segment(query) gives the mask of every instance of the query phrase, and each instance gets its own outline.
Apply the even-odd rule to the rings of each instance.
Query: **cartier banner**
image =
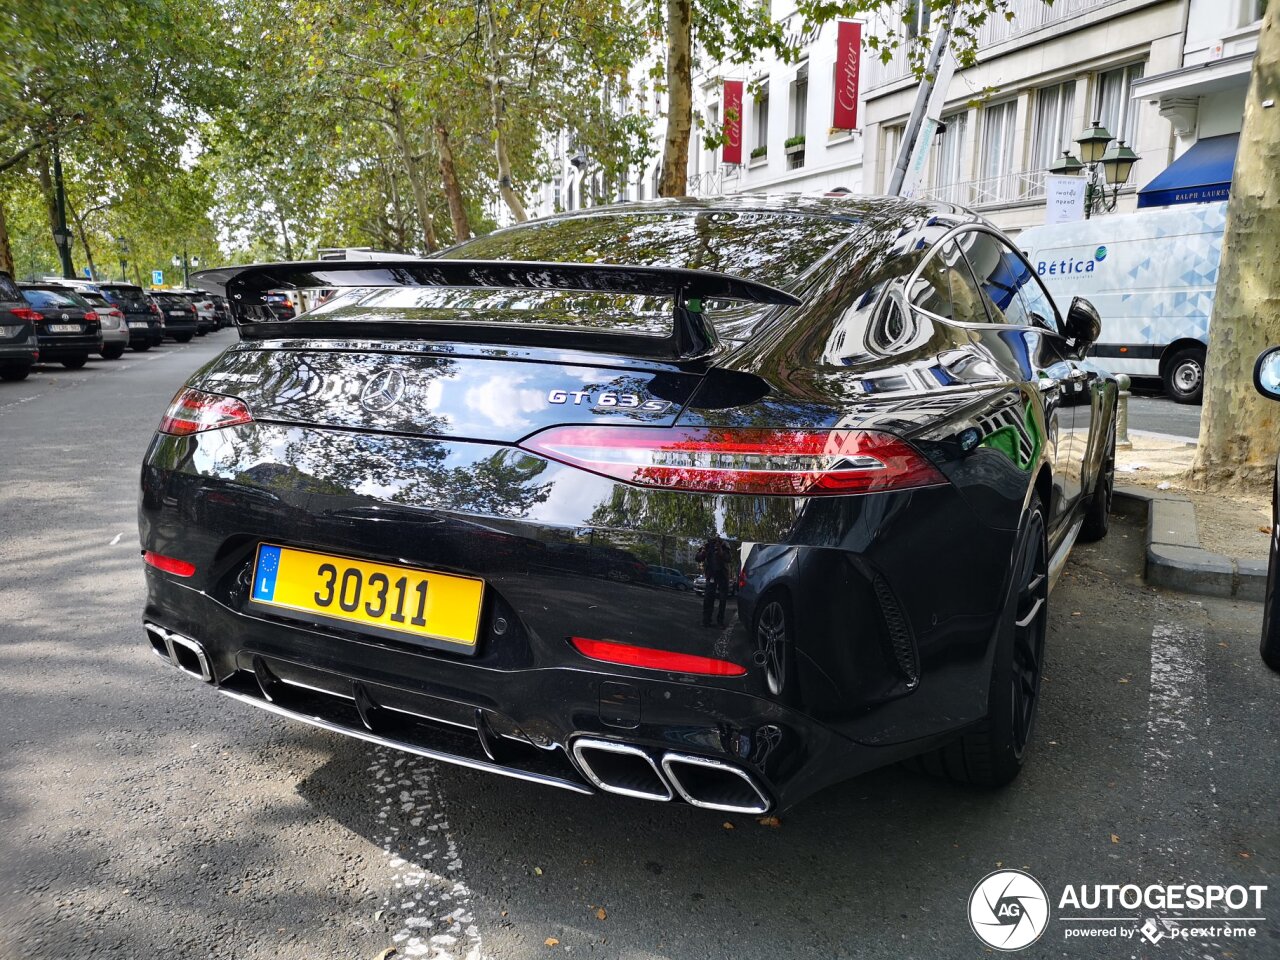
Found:
[[[742,164],[742,140],[743,80],[725,80],[723,88],[724,126],[724,141],[722,151],[722,162],[726,164]]]
[[[858,125],[858,107],[861,35],[861,24],[853,21],[839,21],[838,27],[832,128],[846,130],[856,129]]]

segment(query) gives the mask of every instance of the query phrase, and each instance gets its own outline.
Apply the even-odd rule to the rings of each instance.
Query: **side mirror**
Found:
[[[1082,355],[1093,344],[1097,341],[1101,333],[1101,320],[1095,307],[1086,298],[1074,297],[1066,317],[1064,333],[1069,340],[1073,341]]]
[[[1255,366],[1254,375],[1254,385],[1258,392],[1269,399],[1280,400],[1280,347],[1273,347],[1263,352],[1259,357]]]

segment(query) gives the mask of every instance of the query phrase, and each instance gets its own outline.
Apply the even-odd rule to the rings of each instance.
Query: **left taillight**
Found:
[[[253,418],[247,405],[240,399],[223,395],[213,394],[190,388],[184,388],[174,397],[159,426],[159,432],[180,436],[229,427],[252,422]]]
[[[937,467],[902,439],[886,433],[857,430],[801,430],[758,428],[662,428],[595,426],[554,427],[528,438],[520,446],[544,457],[638,486],[707,493],[783,496],[847,495],[945,484],[946,480]]]
[[[23,307],[11,308],[11,314],[18,319],[34,323],[42,322],[44,316],[32,309]]]

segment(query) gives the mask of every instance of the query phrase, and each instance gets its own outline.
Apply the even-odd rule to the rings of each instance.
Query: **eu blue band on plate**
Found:
[[[259,549],[254,581],[253,599],[270,602],[274,596],[277,575],[279,570],[281,549],[275,546],[262,545]]]

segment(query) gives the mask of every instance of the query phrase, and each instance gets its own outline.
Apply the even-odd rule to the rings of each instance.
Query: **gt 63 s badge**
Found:
[[[659,413],[666,411],[671,405],[670,401],[654,400],[643,400],[638,394],[621,392],[606,392],[550,390],[547,399],[550,404],[562,404],[585,405],[597,408],[615,408],[639,410],[644,412]]]

